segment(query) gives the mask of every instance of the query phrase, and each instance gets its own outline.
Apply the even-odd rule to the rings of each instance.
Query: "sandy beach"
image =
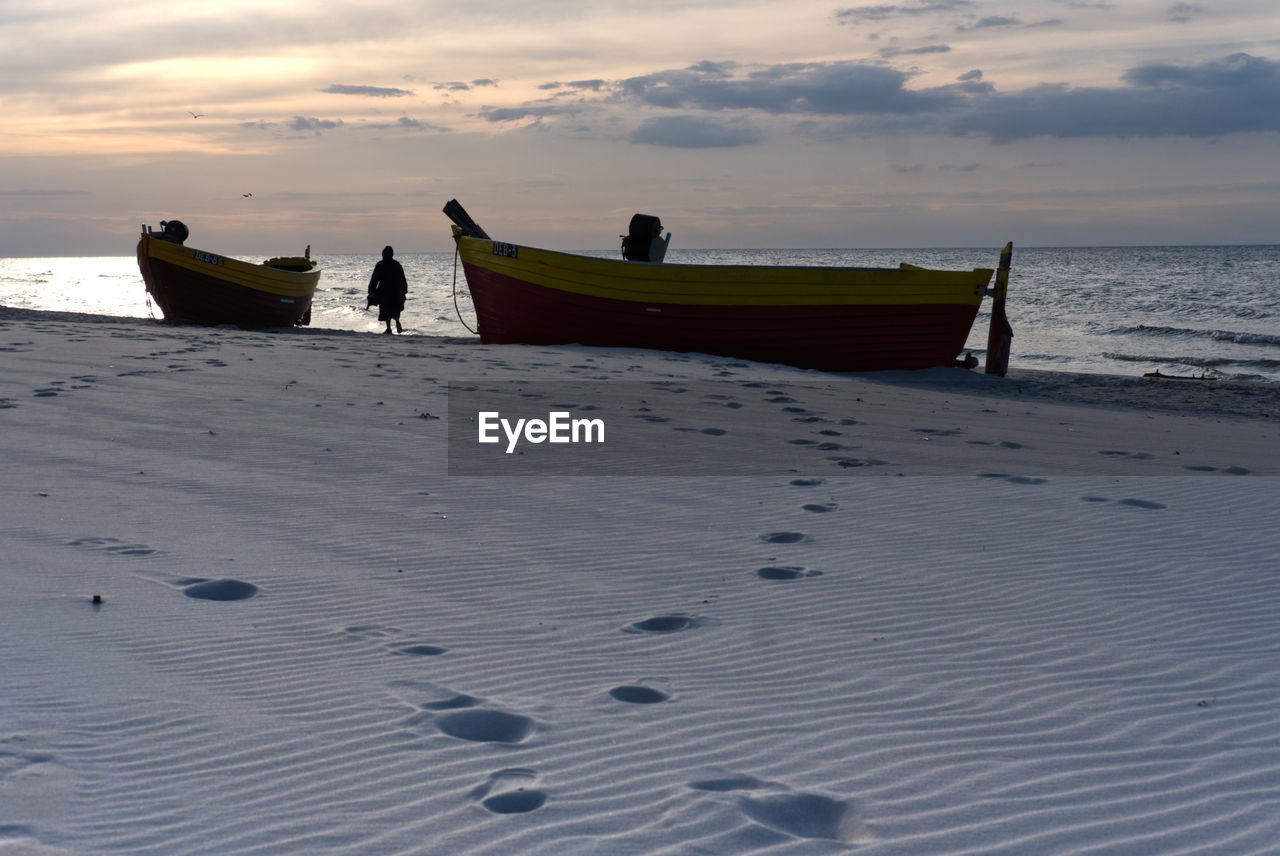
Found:
[[[1276,385],[1017,371],[1004,379],[961,370],[834,375],[698,355],[563,347],[482,346],[475,341],[328,331],[166,327],[144,320],[0,309],[0,540],[5,597],[0,620],[0,856],[270,854],[1263,854],[1280,852],[1280,575],[1280,389]],[[567,409],[601,419],[624,449],[605,463],[592,450],[565,448],[547,471],[478,445],[459,402],[515,388],[544,410]],[[481,451],[485,474],[462,474]]]

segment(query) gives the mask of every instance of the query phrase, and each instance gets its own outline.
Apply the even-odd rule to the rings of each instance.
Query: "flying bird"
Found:
[[[188,111],[191,116],[196,119],[203,117],[206,114],[198,114],[192,111]]]
[[[245,193],[241,196],[245,198],[252,197],[252,193],[251,192],[249,193]]]

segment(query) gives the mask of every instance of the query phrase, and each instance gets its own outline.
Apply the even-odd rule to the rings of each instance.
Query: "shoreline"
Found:
[[[1100,406],[1124,407],[1163,412],[1246,419],[1280,420],[1280,383],[1258,380],[1237,380],[1172,376],[1120,375],[1019,368],[1014,364],[1004,378],[984,374],[981,365],[971,370],[930,369],[914,371],[893,370],[861,373],[831,373],[806,370],[780,364],[750,364],[799,373],[797,378],[857,379],[866,382],[963,395],[988,396]],[[204,327],[189,325],[167,325],[149,318],[24,309],[0,306],[0,320],[57,322],[145,327],[177,336],[197,336],[220,330],[244,335],[308,337],[357,341],[366,344],[382,335],[346,330],[302,327],[252,330],[230,327]],[[478,337],[408,334],[390,341],[411,341],[433,346],[537,348],[542,346],[482,346]],[[692,354],[703,359],[738,361],[731,358]],[[601,352],[631,353],[633,349],[619,348]],[[683,353],[654,351],[656,357]],[[589,350],[573,344],[553,347]]]

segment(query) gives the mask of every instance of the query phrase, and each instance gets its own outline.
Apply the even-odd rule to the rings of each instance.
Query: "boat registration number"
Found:
[[[220,257],[200,251],[193,251],[194,260],[216,265],[220,263]]]
[[[518,254],[518,246],[513,244],[495,241],[493,244],[493,254],[499,256],[511,258],[517,258]]]

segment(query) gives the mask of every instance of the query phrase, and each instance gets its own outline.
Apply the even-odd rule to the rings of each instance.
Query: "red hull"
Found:
[[[696,352],[831,371],[867,371],[952,366],[963,348],[978,309],[974,304],[719,306],[612,300],[535,285],[464,262],[464,270],[477,314],[481,339],[485,344],[574,344]]]
[[[188,323],[206,325],[232,325],[244,327],[261,327],[306,325],[310,319],[311,296],[283,297],[207,275],[140,253],[140,268],[147,287],[169,323]]]

